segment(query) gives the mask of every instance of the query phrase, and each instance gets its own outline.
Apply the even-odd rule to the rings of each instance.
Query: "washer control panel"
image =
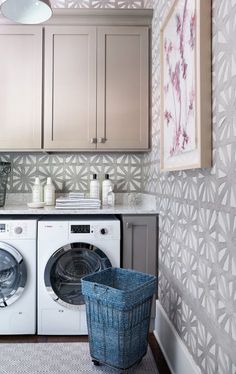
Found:
[[[4,223],[0,222],[0,237],[5,237],[10,238],[22,236],[27,236],[27,225],[19,222],[14,222]]]
[[[36,236],[36,221],[34,222],[30,220],[28,221],[16,221],[18,220],[6,221],[2,220],[1,222],[0,220],[0,240],[13,239],[28,239],[35,238]]]
[[[0,223],[0,233],[5,233],[7,229],[6,228],[6,224],[4,223]]]
[[[20,226],[16,226],[14,229],[14,233],[18,235],[22,234],[23,232],[23,228]]]

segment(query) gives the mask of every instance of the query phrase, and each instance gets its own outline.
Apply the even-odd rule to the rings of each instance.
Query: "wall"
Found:
[[[29,191],[34,175],[39,175],[44,178],[51,173],[59,190],[77,189],[86,190],[91,172],[109,172],[117,182],[119,191],[141,191],[154,194],[159,198],[161,212],[160,219],[160,232],[159,265],[160,271],[159,286],[161,303],[179,335],[203,373],[236,374],[236,220],[235,216],[236,212],[236,45],[235,41],[236,29],[236,0],[213,0],[213,169],[159,174],[159,126],[160,122],[159,61],[159,25],[170,5],[170,1],[162,0],[125,0],[53,0],[53,7],[117,7],[155,7],[153,26],[153,99],[152,152],[144,156],[140,155],[99,155],[81,154],[55,155],[35,154],[3,155],[7,159],[11,159],[13,167],[9,188],[12,192]]]
[[[11,161],[12,165],[12,171],[8,183],[8,192],[30,192],[35,176],[39,176],[42,182],[45,183],[46,177],[51,175],[57,190],[65,192],[75,190],[88,191],[89,187],[89,182],[93,173],[99,174],[102,180],[105,173],[109,173],[116,186],[116,191],[121,192],[140,192],[142,189],[142,179],[141,172],[143,155],[137,154],[104,154],[106,155],[84,153],[74,154],[52,154],[54,155],[28,153],[16,154],[0,154],[0,160],[5,161]],[[145,5],[143,0],[51,0],[52,7],[58,8],[141,8]]]
[[[213,57],[212,61],[213,95],[213,168],[206,170],[198,170],[179,172],[159,173],[160,113],[160,97],[159,32],[161,21],[171,5],[171,0],[145,1],[145,6],[155,8],[153,25],[153,101],[152,152],[144,156],[143,171],[145,192],[155,194],[159,199],[161,212],[160,219],[159,280],[159,295],[161,303],[179,335],[203,373],[236,374],[236,45],[235,41],[236,29],[236,0],[212,0],[213,26]]]

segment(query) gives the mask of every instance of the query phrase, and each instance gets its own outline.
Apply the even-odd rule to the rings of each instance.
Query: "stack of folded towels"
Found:
[[[56,208],[59,209],[100,209],[101,205],[101,201],[99,199],[89,198],[85,198],[84,193],[75,192],[71,192],[65,197],[60,197],[56,199]]]

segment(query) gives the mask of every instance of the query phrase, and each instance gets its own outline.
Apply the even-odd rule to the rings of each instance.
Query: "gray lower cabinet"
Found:
[[[122,267],[132,269],[139,271],[155,275],[157,275],[157,256],[158,244],[157,240],[158,226],[158,216],[142,215],[136,215],[134,216],[128,215],[122,217],[123,227],[123,256]],[[152,320],[151,329],[152,329],[155,316],[155,303],[154,303],[151,316]]]
[[[157,216],[143,215],[133,216],[123,216],[123,267],[126,268],[134,269],[138,271],[144,272],[156,275],[157,271],[156,261],[157,253]]]

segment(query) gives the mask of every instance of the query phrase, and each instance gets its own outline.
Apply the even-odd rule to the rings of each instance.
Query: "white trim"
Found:
[[[161,349],[168,365],[172,374],[201,374],[201,370],[196,364],[191,355],[173,326],[168,317],[166,313],[158,300],[156,302],[156,314],[155,327],[154,334]]]

